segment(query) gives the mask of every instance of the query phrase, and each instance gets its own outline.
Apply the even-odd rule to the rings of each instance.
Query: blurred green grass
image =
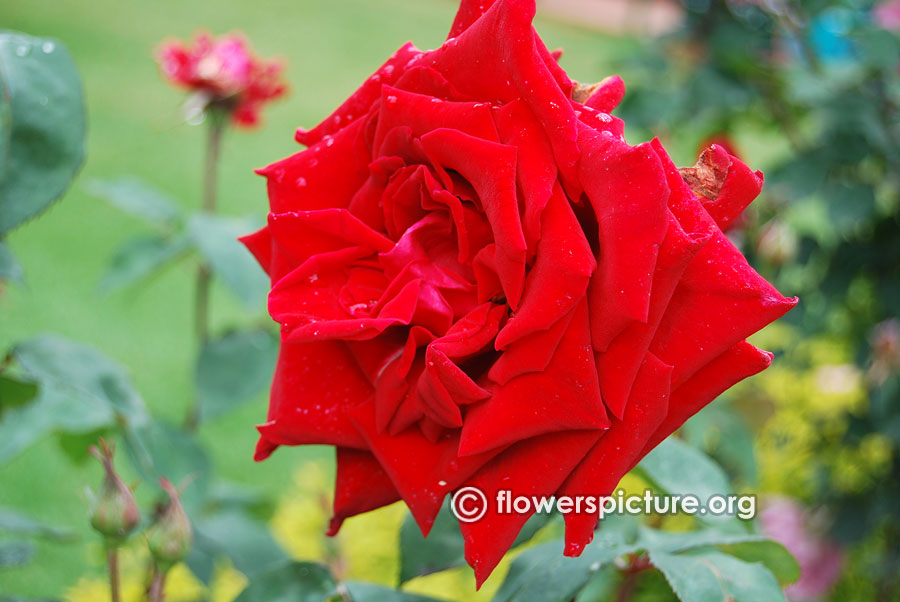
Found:
[[[456,10],[452,1],[346,0],[324,3],[271,0],[243,1],[5,0],[0,5],[0,27],[61,39],[72,53],[83,77],[89,113],[88,160],[63,202],[10,236],[9,242],[26,270],[27,287],[11,287],[0,295],[0,350],[37,333],[52,331],[95,346],[127,366],[152,412],[174,421],[180,420],[190,399],[194,348],[191,325],[192,265],[169,268],[142,287],[107,296],[98,292],[98,283],[114,250],[144,227],[85,192],[89,179],[134,174],[167,192],[188,210],[199,204],[204,128],[180,125],[181,94],[161,81],[151,56],[155,45],[166,36],[188,37],[200,27],[216,33],[244,30],[259,54],[284,56],[292,94],[267,109],[259,131],[229,131],[222,161],[220,188],[222,213],[263,217],[267,207],[263,180],[251,170],[298,150],[292,137],[295,127],[315,125],[403,42],[410,39],[423,49],[440,45]],[[74,527],[82,537],[76,545],[41,544],[33,563],[26,568],[0,572],[0,593],[58,597],[82,575],[101,573],[102,567],[87,526],[85,484],[97,484],[101,475],[92,462],[74,466],[51,437],[0,468],[0,505],[18,508],[45,522]],[[254,424],[264,418],[266,399],[262,395],[241,409],[203,426],[200,435],[210,449],[220,478],[261,487],[277,496],[296,464],[310,457],[331,456],[325,448],[285,449],[263,464],[253,464]],[[596,81],[608,74],[609,65],[630,46],[592,32],[538,20],[538,29],[550,48],[566,47],[562,63],[578,81]],[[216,330],[252,319],[219,287],[213,299],[213,323]]]

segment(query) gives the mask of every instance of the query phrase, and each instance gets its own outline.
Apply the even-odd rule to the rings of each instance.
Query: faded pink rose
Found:
[[[205,32],[196,33],[192,44],[185,44],[178,40],[164,42],[158,49],[156,58],[164,75],[174,84],[193,92],[205,95],[208,104],[213,104],[227,108],[236,124],[250,126],[258,123],[261,107],[266,102],[282,96],[287,88],[281,76],[283,65],[278,61],[261,59],[255,56],[241,34],[230,34],[215,38]]]

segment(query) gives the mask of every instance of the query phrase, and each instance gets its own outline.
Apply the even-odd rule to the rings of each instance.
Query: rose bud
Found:
[[[157,514],[153,523],[147,532],[148,546],[152,555],[160,569],[164,572],[173,565],[186,557],[191,549],[193,538],[192,528],[189,520],[180,501],[178,491],[168,479],[162,478],[160,484],[169,497],[169,501],[158,509]]]
[[[533,28],[535,0],[464,0],[446,41],[434,51],[403,45],[323,122],[294,136],[308,148],[264,168],[270,208],[266,227],[242,239],[272,279],[268,310],[281,327],[281,346],[255,458],[263,460],[279,446],[316,444],[336,447],[337,467],[331,534],[350,517],[403,499],[426,536],[449,493],[475,487],[491,501],[502,487],[523,496],[605,496],[654,447],[732,385],[768,367],[773,357],[745,340],[795,306],[752,268],[725,234],[763,187],[763,176],[716,144],[703,152],[695,166],[679,170],[658,139],[634,146],[625,142],[623,121],[612,114],[626,87],[614,76],[593,85],[573,83]],[[467,560],[481,584],[510,547],[530,515],[502,512],[490,503],[479,520],[461,524]],[[579,555],[594,535],[597,512],[566,513],[566,555]]]
[[[123,542],[140,521],[140,512],[132,491],[121,479],[116,472],[113,464],[114,448],[101,438],[99,441],[100,449],[94,446],[89,447],[89,453],[102,462],[105,469],[105,477],[101,493],[95,499],[90,514],[91,526],[106,538],[108,545],[117,546]]]

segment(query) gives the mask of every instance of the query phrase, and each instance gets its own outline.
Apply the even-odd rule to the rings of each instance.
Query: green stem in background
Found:
[[[154,564],[152,580],[151,581],[148,592],[148,596],[149,602],[162,602],[164,599],[164,589],[167,572],[160,569],[158,565]]]
[[[212,106],[206,111],[209,124],[204,171],[202,210],[208,213],[215,213],[217,208],[217,179],[222,139],[228,116],[225,110]],[[201,262],[196,277],[194,307],[194,322],[198,352],[202,350],[209,338],[209,302],[212,273],[210,268],[205,262]],[[188,430],[194,431],[199,424],[201,411],[199,398],[195,396],[193,404],[189,411],[185,425]]]
[[[637,580],[636,573],[631,572],[627,572],[616,594],[616,602],[629,602],[634,594],[637,586]]]
[[[118,549],[116,545],[107,544],[107,559],[109,578],[111,602],[121,602],[120,592],[119,565],[118,560]]]

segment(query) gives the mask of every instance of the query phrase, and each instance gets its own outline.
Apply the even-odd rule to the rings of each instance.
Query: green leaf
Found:
[[[33,399],[37,394],[38,388],[35,383],[21,380],[15,377],[4,375],[0,375],[0,418],[4,409],[22,405]]]
[[[340,587],[346,587],[353,602],[440,602],[434,598],[406,592],[370,583],[356,582],[343,582]],[[342,598],[336,598],[337,601]]]
[[[647,455],[639,465],[644,474],[663,491],[670,494],[695,495],[702,505],[713,495],[727,495],[731,489],[727,477],[722,469],[706,455],[675,437],[669,437]],[[707,518],[718,519],[729,517],[714,517],[708,514]]]
[[[407,514],[400,531],[400,584],[411,579],[465,564],[464,545],[458,522],[446,508],[442,508],[436,518],[428,537],[424,538],[417,524],[411,515]]]
[[[0,281],[6,280],[22,284],[24,283],[24,271],[16,258],[8,246],[4,242],[0,241]]]
[[[57,430],[75,433],[86,433],[104,427],[120,424],[141,424],[148,418],[141,398],[130,382],[121,366],[95,349],[54,335],[42,335],[16,345],[12,353],[25,375],[38,384],[39,393],[31,402],[5,411],[0,422],[0,462],[5,461],[41,437]]]
[[[126,287],[146,278],[165,265],[189,249],[189,240],[184,236],[151,235],[146,237],[141,237],[127,242],[116,251],[111,264],[100,284],[101,291],[110,291]]]
[[[309,562],[292,562],[269,570],[256,576],[249,585],[234,602],[323,602],[334,595],[336,585],[326,566]]]
[[[195,380],[201,403],[202,420],[210,419],[230,410],[238,404],[249,399],[270,383],[273,373],[278,347],[276,339],[264,329],[234,331],[206,343],[198,359]]]
[[[0,569],[23,565],[28,563],[34,554],[34,545],[24,542],[0,543],[0,545]]]
[[[876,212],[876,202],[872,188],[857,183],[837,184],[828,188],[825,194],[829,216],[838,233],[846,235],[852,234],[857,227],[868,224]]]
[[[5,97],[4,137],[0,167],[0,236],[42,211],[63,194],[84,160],[85,112],[80,79],[69,53],[61,43],[53,39],[32,37],[21,33],[0,32],[0,95]]]
[[[588,545],[579,557],[572,558],[562,555],[562,541],[553,541],[528,548],[515,558],[504,581],[492,602],[565,602],[570,600],[604,567],[620,556],[638,551],[640,546],[628,541],[626,533],[619,526],[625,527],[628,520],[618,521],[612,516],[604,520],[604,527],[597,532],[594,542]]]
[[[716,546],[728,554],[746,562],[763,564],[775,577],[782,586],[788,585],[798,580],[800,575],[800,569],[798,563],[789,551],[780,543],[766,539],[761,540],[738,542]]]
[[[157,483],[160,477],[165,477],[174,483],[188,482],[191,484],[182,492],[182,500],[188,512],[192,516],[202,508],[209,487],[212,470],[211,461],[195,437],[184,431],[159,420],[153,420],[124,431],[126,449],[135,466],[146,481],[152,484]]]
[[[752,484],[756,482],[757,475],[753,436],[744,420],[731,408],[714,405],[705,408],[690,420],[686,422],[682,428],[686,441],[692,446],[706,451],[718,458],[725,467],[730,469],[745,483]]]
[[[458,523],[445,504],[438,514],[427,538],[423,537],[419,528],[410,514],[406,516],[400,532],[400,584],[414,578],[430,574],[465,564],[464,543]],[[528,521],[511,547],[515,547],[530,540],[538,530],[550,520],[551,514],[535,514]]]
[[[109,439],[114,435],[113,429],[108,426],[81,433],[57,432],[55,436],[60,449],[73,464],[78,465],[83,465],[91,461],[91,456],[84,452],[92,445],[96,443],[102,437]]]
[[[736,533],[724,531],[719,529],[708,529],[693,531],[679,532],[658,530],[642,526],[639,529],[638,540],[642,548],[648,550],[657,550],[672,553],[685,551],[693,548],[746,543],[754,543],[768,541],[764,536],[743,532]]]
[[[108,180],[91,180],[87,186],[90,193],[103,199],[124,212],[157,226],[171,227],[181,219],[182,215],[181,211],[177,204],[167,195],[136,178],[127,176]]]
[[[71,530],[47,525],[36,521],[27,516],[20,513],[15,510],[7,508],[0,508],[0,532],[51,539],[61,541],[73,540],[75,536]]]
[[[257,227],[252,220],[218,216],[205,213],[196,213],[188,220],[188,233],[200,253],[216,275],[220,276],[227,288],[243,303],[249,308],[256,309],[263,307],[269,284],[268,279],[251,254],[239,243],[238,238],[252,232]]]
[[[684,602],[722,602],[722,600],[732,600],[736,602],[773,602],[785,600],[782,590],[772,574],[761,564],[746,562],[715,550],[692,551],[677,555],[656,551],[650,551],[650,559],[653,565],[662,572],[675,594]]]
[[[287,559],[286,555],[273,539],[264,523],[250,518],[242,512],[231,510],[216,513],[210,516],[202,517],[194,521],[195,531],[195,549],[198,553],[190,556],[188,562],[192,569],[196,566],[202,570],[197,575],[207,581],[212,574],[215,558],[227,555],[235,568],[252,580],[254,576],[275,565],[283,564]]]

